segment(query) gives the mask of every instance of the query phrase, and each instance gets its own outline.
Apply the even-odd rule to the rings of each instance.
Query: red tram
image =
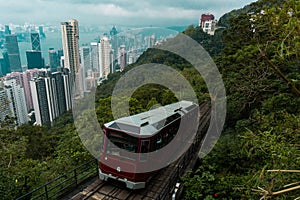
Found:
[[[153,168],[148,166],[159,166],[163,163],[170,163],[174,161],[172,155],[180,155],[185,146],[188,147],[198,127],[198,116],[199,109],[197,104],[187,101],[178,102],[135,115],[118,119],[110,122],[103,125],[103,131],[105,135],[103,138],[103,143],[100,154],[99,178],[103,180],[114,179],[126,183],[126,187],[133,189],[137,189],[144,188],[146,184],[157,170],[148,170]],[[166,151],[161,151],[164,147],[168,147]],[[185,134],[177,134],[180,132]]]

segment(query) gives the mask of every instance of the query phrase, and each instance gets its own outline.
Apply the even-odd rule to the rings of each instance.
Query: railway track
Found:
[[[183,155],[176,161],[167,167],[159,171],[156,174],[146,186],[146,188],[137,190],[131,190],[121,185],[108,182],[97,179],[91,184],[82,191],[71,198],[73,200],[100,200],[104,199],[109,200],[150,200],[171,199],[176,183],[178,182],[181,176],[183,176],[187,169],[191,169],[194,165],[197,159],[199,150],[201,146],[201,142],[208,127],[208,123],[210,119],[210,109],[207,103],[200,105],[200,117],[199,119],[200,123],[198,131],[190,147],[184,155]]]

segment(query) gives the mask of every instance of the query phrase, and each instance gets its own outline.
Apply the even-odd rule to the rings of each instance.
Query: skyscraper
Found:
[[[66,97],[64,86],[64,74],[60,72],[56,72],[52,73],[52,79],[54,83],[55,81],[55,85],[54,87],[55,91],[55,95],[57,100],[56,105],[57,103],[57,112],[58,116],[62,114],[67,110],[66,100],[65,96]]]
[[[8,74],[2,79],[6,81],[14,79],[16,81],[16,85],[17,84],[22,86],[22,79],[21,74],[23,73],[17,72],[13,72]]]
[[[57,51],[58,59],[60,60],[61,57],[64,56],[63,51],[63,49],[58,49]]]
[[[7,50],[8,59],[10,68],[11,71],[20,72],[22,72],[20,56],[19,52],[19,48],[18,44],[17,37],[16,35],[6,35],[5,38],[5,46]]]
[[[115,59],[118,55],[117,55],[118,53],[118,48],[120,41],[119,41],[120,39],[118,34],[117,36],[118,32],[115,26],[113,26],[110,32],[110,37],[111,47],[114,53],[113,55]]]
[[[11,31],[9,27],[9,25],[5,25],[5,35],[11,35]]]
[[[78,21],[73,19],[68,21],[70,22],[62,22],[61,24],[62,36],[62,41],[64,57],[64,67],[69,69],[70,71],[70,79],[71,89],[72,93],[74,89],[75,92],[74,83],[77,88],[76,87],[76,91],[82,91],[82,88],[80,88],[79,79],[78,74],[80,66],[79,53],[79,46],[78,44],[79,40],[79,36]],[[81,95],[79,94],[74,94],[77,95]],[[77,79],[76,77],[77,74]]]
[[[50,117],[48,101],[47,95],[46,82],[44,78],[40,77],[30,81],[30,86],[32,94],[33,105],[35,113],[36,125],[41,125],[45,122],[50,121]]]
[[[3,55],[3,60],[1,64],[1,67],[3,75],[7,75],[6,74],[11,72],[9,64],[9,60],[7,51],[5,51],[1,54]]]
[[[113,26],[110,32],[110,36],[112,37],[118,34],[118,32],[115,26]]]
[[[43,30],[43,26],[39,26],[39,33],[42,39],[46,38],[46,36]]]
[[[27,106],[27,110],[30,111],[32,108],[33,110],[32,94],[30,88],[30,81],[34,79],[34,77],[37,77],[38,73],[38,69],[30,69],[32,70],[27,70],[24,72],[23,72],[21,76],[24,78],[22,78],[23,82],[22,87],[24,88],[26,101]]]
[[[28,50],[26,51],[27,65],[28,69],[32,69],[37,68],[39,69],[44,68],[44,61],[41,54],[41,51],[35,50]]]
[[[8,81],[9,80],[15,79],[17,84],[21,86],[24,90],[25,94],[25,98],[27,107],[27,111],[29,111],[34,108],[33,107],[31,92],[30,87],[30,80],[34,79],[33,78],[38,76],[38,69],[33,69],[29,70],[26,70],[26,71],[22,73],[18,72],[13,72],[9,74],[7,74],[4,78],[4,80]]]
[[[115,54],[113,49],[111,49],[110,52],[110,72],[107,74],[112,73],[114,73],[116,71],[115,68],[116,67],[115,64]]]
[[[57,52],[59,66],[64,68],[64,58],[63,49],[58,49]]]
[[[6,100],[4,99],[2,95],[2,100],[6,101],[6,105],[10,108],[10,114],[11,117],[15,117],[16,121],[16,124],[19,126],[28,122],[27,113],[27,109],[24,90],[20,85],[18,85],[15,79],[10,79],[12,80],[7,80],[4,82],[5,86],[6,94]],[[7,112],[7,107],[6,109],[4,105],[4,107]],[[3,117],[4,116],[0,117],[3,118]]]
[[[48,51],[49,59],[49,63],[51,71],[52,72],[53,72],[57,71],[57,67],[59,67],[59,60],[57,52],[52,48],[53,49],[49,49]]]
[[[0,58],[0,77],[3,76],[5,76],[7,74],[6,71],[6,63],[4,59],[5,58]]]
[[[100,77],[104,78],[108,78],[107,77],[110,72],[111,58],[111,51],[110,44],[107,37],[103,37],[100,41],[99,46],[99,63],[100,71],[99,69],[100,75]]]
[[[6,117],[15,117],[13,110],[13,105],[11,99],[11,94],[7,88],[3,86],[4,87],[0,87],[0,121],[4,121]]]
[[[93,42],[89,45],[91,45],[91,65],[93,70],[99,72],[99,55],[98,44],[97,42]]]
[[[5,76],[8,72],[9,74],[10,70],[5,57],[4,53],[2,53],[2,56],[4,57],[0,57],[0,76]]]
[[[87,46],[83,46],[81,47],[80,48],[81,66],[82,66],[84,70],[84,74],[86,78],[87,71],[91,69],[91,63],[90,48]]]
[[[80,80],[81,88],[82,86],[84,93],[86,90],[85,79],[87,76],[88,71],[91,70],[91,57],[90,50],[89,46],[84,46],[80,47],[80,55],[81,67],[79,75],[80,75]]]
[[[31,33],[31,38],[32,50],[41,51],[41,48],[39,34],[37,33]]]
[[[52,122],[55,118],[59,116],[63,113],[71,108],[70,92],[69,83],[68,76],[69,78],[69,73],[67,69],[62,69],[62,71],[56,72],[51,74],[47,71],[40,71],[40,77],[37,77],[30,81],[30,86],[32,94],[33,105],[35,113],[36,125],[41,125],[47,122]]]
[[[66,110],[69,111],[72,107],[71,95],[70,78],[69,79],[70,75],[70,74],[68,69],[64,68],[60,68],[60,71],[62,74],[64,86],[64,90],[66,103]]]
[[[118,63],[120,67],[120,70],[123,71],[127,64],[127,53],[125,49],[125,45],[121,45],[119,49],[118,56]]]

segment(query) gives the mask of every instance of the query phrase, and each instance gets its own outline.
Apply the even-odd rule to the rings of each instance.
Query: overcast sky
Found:
[[[194,24],[198,23],[199,17],[202,13],[211,13],[215,15],[217,19],[225,13],[235,9],[241,8],[256,0],[0,0],[0,24],[5,24],[12,23],[23,24],[26,22],[38,24],[58,24],[63,21],[71,19],[77,19],[81,25],[97,24],[108,25],[119,25],[134,26],[138,25],[147,26],[169,26]]]

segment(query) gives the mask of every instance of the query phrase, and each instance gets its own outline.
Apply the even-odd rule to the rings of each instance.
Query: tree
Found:
[[[299,167],[299,125],[300,99],[297,93],[299,76],[299,15],[300,5],[299,1],[287,0],[278,1],[274,0],[269,1],[261,0],[230,16],[227,15],[227,29],[223,31],[223,40],[224,48],[222,54],[214,58],[221,72],[226,87],[228,103],[226,129],[211,153],[203,159],[201,165],[194,175],[190,175],[185,180],[187,198],[210,198],[213,193],[217,193],[219,198],[236,199],[253,199],[274,197],[280,199],[297,198],[299,194],[298,174],[278,171],[273,169],[281,169],[288,171]],[[208,185],[203,182],[205,173],[212,177]],[[195,192],[196,187],[200,187],[200,191]],[[285,188],[292,189],[285,192]]]

